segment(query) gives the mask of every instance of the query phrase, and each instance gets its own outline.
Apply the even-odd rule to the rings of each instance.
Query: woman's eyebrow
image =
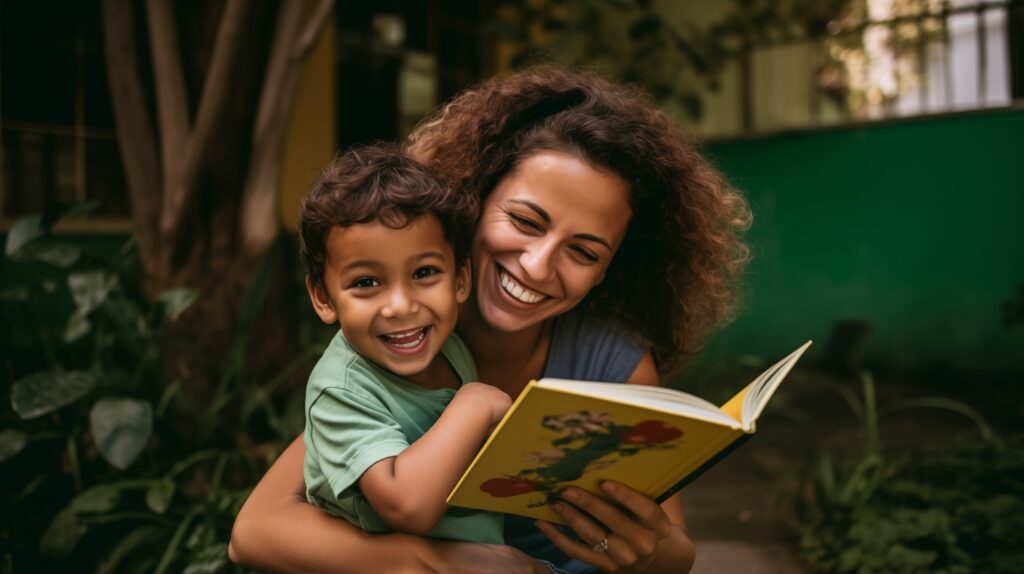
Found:
[[[610,243],[601,237],[590,234],[575,234],[574,237],[581,239],[590,241],[598,243],[606,247],[610,252],[612,249]]]
[[[524,205],[536,212],[538,216],[542,218],[546,223],[550,224],[552,220],[549,214],[541,207],[535,203],[528,200],[520,199],[511,199],[510,202],[517,203]]]
[[[535,203],[528,200],[520,199],[511,199],[510,202],[517,203],[524,205],[536,212],[538,216],[542,218],[546,223],[550,224],[552,220],[549,214],[541,207]],[[598,236],[585,233],[580,233],[573,236],[577,238],[598,243],[604,246],[610,251],[612,250],[610,243],[606,240]]]

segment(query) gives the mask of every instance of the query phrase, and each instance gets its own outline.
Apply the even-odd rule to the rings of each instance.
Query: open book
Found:
[[[808,342],[764,372],[720,408],[704,400],[681,391],[659,387],[551,379],[530,382],[499,423],[446,501],[452,505],[521,515],[561,523],[561,519],[548,506],[566,486],[574,485],[603,496],[598,484],[605,479],[619,481],[662,502],[720,460],[755,431],[755,423],[778,386],[812,342]]]

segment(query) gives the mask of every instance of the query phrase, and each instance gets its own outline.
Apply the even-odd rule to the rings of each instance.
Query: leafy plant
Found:
[[[802,554],[816,571],[840,573],[907,572],[965,573],[970,572],[1019,572],[1024,565],[1020,533],[1024,524],[1024,437],[1018,436],[1006,441],[998,439],[979,414],[967,405],[946,399],[925,397],[896,402],[880,408],[876,405],[874,381],[869,374],[863,374],[861,396],[846,387],[836,386],[862,425],[862,448],[858,457],[839,459],[822,452],[803,473],[796,509],[800,522]],[[939,408],[965,415],[975,422],[981,435],[964,436],[897,456],[884,454],[879,421],[889,415],[912,408]]]
[[[196,402],[183,391],[185,380],[166,380],[161,363],[169,323],[188,311],[197,294],[186,286],[165,291],[154,304],[141,297],[133,242],[112,254],[93,252],[50,234],[53,223],[88,208],[78,206],[56,213],[19,219],[7,237],[5,265],[17,270],[21,283],[3,288],[0,306],[4,319],[3,343],[16,351],[3,359],[9,382],[9,409],[0,407],[0,555],[7,571],[178,572],[214,572],[227,566],[227,542],[235,514],[271,459],[302,430],[301,392],[283,401],[274,392],[312,363],[323,343],[312,338],[292,363],[268,377],[254,377],[247,369],[246,354],[257,310],[261,308],[280,243],[264,259],[259,277],[245,297],[232,351],[212,400]]]

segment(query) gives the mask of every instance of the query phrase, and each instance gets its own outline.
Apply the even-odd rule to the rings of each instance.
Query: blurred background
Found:
[[[402,139],[423,117],[468,85],[537,61],[590,67],[648,90],[751,202],[756,220],[748,236],[753,249],[740,315],[668,384],[717,401],[728,398],[762,368],[809,338],[816,346],[770,407],[757,439],[686,490],[689,527],[698,545],[697,572],[1020,572],[1024,566],[1024,458],[1020,421],[1024,413],[1024,106],[1024,3],[1016,0],[597,0],[281,2],[87,0],[44,4],[0,0],[0,230],[6,247],[0,262],[0,389],[0,572],[231,572],[225,549],[234,514],[267,466],[301,429],[304,376],[332,334],[309,310],[293,235],[298,204],[319,167],[353,144]]]

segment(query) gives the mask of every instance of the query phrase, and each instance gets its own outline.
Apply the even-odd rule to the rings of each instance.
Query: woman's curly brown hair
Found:
[[[477,210],[499,181],[520,162],[539,151],[569,152],[594,166],[616,173],[629,185],[633,216],[625,237],[602,282],[594,287],[583,302],[591,312],[616,320],[647,339],[660,372],[669,372],[698,350],[709,331],[730,319],[735,308],[739,276],[750,255],[742,236],[752,220],[747,202],[698,151],[695,142],[643,93],[591,74],[545,65],[488,80],[464,92],[416,128],[409,141],[409,152],[447,179],[453,189],[477,197]]]

